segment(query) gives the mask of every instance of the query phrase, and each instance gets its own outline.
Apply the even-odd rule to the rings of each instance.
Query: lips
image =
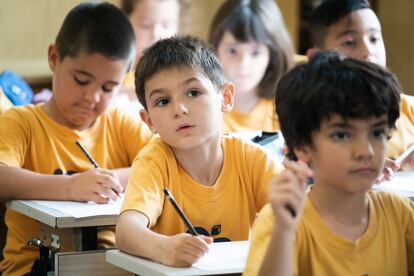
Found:
[[[195,125],[187,124],[180,124],[176,130],[176,132],[185,131],[187,131],[195,127],[193,126]]]
[[[360,167],[362,168],[358,168],[350,171],[352,174],[365,175],[370,175],[377,174],[377,170],[374,169],[370,167]]]

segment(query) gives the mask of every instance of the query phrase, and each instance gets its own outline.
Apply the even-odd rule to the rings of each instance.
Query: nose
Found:
[[[374,53],[374,47],[371,43],[368,38],[364,38],[360,46],[360,59],[367,61],[370,61]]]
[[[179,117],[188,115],[189,111],[186,105],[182,103],[178,103],[174,105],[174,114],[175,118],[179,118]]]
[[[100,100],[101,94],[101,90],[99,89],[90,89],[89,91],[85,91],[84,96],[84,100],[85,100],[91,103],[98,103]]]
[[[154,24],[151,29],[151,33],[150,35],[151,39],[153,42],[154,43],[160,39],[164,38],[163,35],[163,29],[161,25],[159,24]]]
[[[353,154],[356,160],[366,160],[371,159],[374,154],[374,150],[373,146],[371,142],[368,138],[364,138],[362,139],[358,139],[360,140],[354,142],[353,149]]]

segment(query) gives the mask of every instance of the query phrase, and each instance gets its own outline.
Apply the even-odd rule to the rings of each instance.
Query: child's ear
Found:
[[[222,109],[221,107],[222,112],[230,112],[233,108],[234,104],[234,100],[235,86],[233,83],[229,82],[223,85],[221,89],[222,97]]]
[[[154,126],[150,117],[148,113],[145,109],[141,109],[140,112],[140,116],[142,120],[143,121],[145,122],[153,134],[159,133],[158,132]]]
[[[311,161],[311,152],[309,146],[301,146],[296,148],[295,147],[294,152],[295,154],[298,159],[298,161],[301,161],[307,164]]]
[[[58,63],[59,59],[59,54],[56,45],[52,44],[48,46],[48,61],[50,70],[53,72],[55,71],[56,65]]]

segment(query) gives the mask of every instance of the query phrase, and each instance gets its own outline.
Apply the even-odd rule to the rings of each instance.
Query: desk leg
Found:
[[[81,230],[82,247],[82,251],[89,250],[96,250],[97,248],[97,228],[96,226],[94,227],[83,227]]]

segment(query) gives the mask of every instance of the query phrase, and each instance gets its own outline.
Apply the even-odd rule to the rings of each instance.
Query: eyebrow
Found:
[[[166,93],[164,92],[169,90],[168,89],[162,88],[152,90],[149,94],[149,99],[151,99],[154,95],[159,94]],[[201,82],[198,78],[194,77],[192,77],[188,79],[183,81],[180,85],[180,87],[186,86],[192,82],[196,82],[200,83]]]
[[[94,79],[96,79],[95,76],[86,71],[78,69],[74,69],[75,72],[80,74],[85,75]],[[119,85],[120,83],[116,81],[106,81],[104,85],[108,84]]]
[[[348,30],[343,31],[336,35],[336,38],[339,38],[344,36],[349,35],[357,34],[358,32],[356,30],[350,29],[346,29]],[[368,31],[382,32],[381,31],[381,29],[373,28],[369,28]]]
[[[337,122],[335,123],[330,124],[326,127],[329,129],[340,128],[352,128],[354,127],[350,124],[346,122]],[[368,127],[370,128],[374,128],[382,126],[388,126],[388,121],[385,119],[378,121],[373,123],[373,124]]]

